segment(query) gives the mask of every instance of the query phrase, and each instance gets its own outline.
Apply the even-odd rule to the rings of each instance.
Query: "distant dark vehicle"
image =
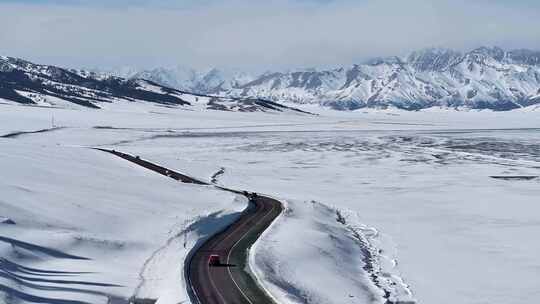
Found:
[[[217,266],[221,265],[220,256],[215,254],[211,254],[208,260],[208,265],[211,266]]]

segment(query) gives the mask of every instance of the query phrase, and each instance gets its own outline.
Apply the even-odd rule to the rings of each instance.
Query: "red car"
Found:
[[[215,254],[211,254],[208,260],[209,267],[210,266],[217,266],[221,265],[220,256]]]

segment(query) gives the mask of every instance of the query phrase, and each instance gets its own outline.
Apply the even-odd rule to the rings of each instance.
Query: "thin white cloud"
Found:
[[[421,0],[399,1],[382,0],[350,1],[321,4],[293,1],[275,1],[257,2],[245,0],[179,9],[170,9],[132,6],[127,9],[116,7],[99,7],[35,5],[0,5],[0,52],[7,55],[25,57],[57,64],[94,66],[121,65],[147,66],[176,63],[194,66],[276,67],[351,64],[372,56],[400,55],[417,48],[437,46],[465,49],[483,45],[498,45],[509,48],[522,47],[540,49],[540,12],[509,4],[482,1],[446,0],[435,1]]]

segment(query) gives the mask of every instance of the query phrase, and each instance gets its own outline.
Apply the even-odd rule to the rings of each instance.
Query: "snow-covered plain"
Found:
[[[98,151],[80,147],[70,147],[57,142],[34,142],[28,134],[30,140],[0,139],[0,276],[0,303],[126,303],[129,297],[161,299],[158,303],[176,303],[188,300],[183,273],[183,263],[189,252],[200,241],[234,220],[247,205],[245,199],[206,187],[185,185],[147,171],[122,160]],[[9,120],[2,119],[2,127],[9,127]]]
[[[83,286],[103,294],[127,297],[137,293],[141,271],[148,274],[138,292],[141,297],[160,297],[160,303],[176,303],[186,299],[180,283],[182,260],[198,234],[191,232],[188,249],[182,249],[182,232],[200,216],[225,209],[221,224],[231,219],[246,203],[207,187],[181,185],[84,147],[103,146],[130,152],[206,180],[223,167],[225,172],[217,177],[218,184],[259,191],[281,198],[288,208],[252,251],[250,262],[264,287],[283,303],[384,303],[385,296],[394,301],[426,303],[533,303],[540,295],[540,244],[534,241],[540,230],[540,180],[514,181],[492,179],[491,175],[540,175],[540,121],[538,111],[532,108],[510,112],[428,110],[420,112],[384,111],[359,111],[351,113],[320,112],[321,116],[185,111],[145,105],[134,107],[118,104],[105,111],[49,109],[6,105],[0,105],[0,134],[50,128],[52,115],[60,130],[0,139],[2,190],[0,217],[12,219],[16,225],[0,224],[0,235],[92,260],[59,259],[34,252],[19,254],[22,249],[5,240],[1,255],[23,266],[51,270],[97,273],[77,275],[77,279],[125,286]],[[104,296],[61,290],[43,290],[19,275],[18,281],[7,275],[0,277],[0,285],[34,295],[96,302]],[[143,263],[170,240],[174,245],[150,261],[159,262],[155,269],[169,269],[168,273],[146,269]]]

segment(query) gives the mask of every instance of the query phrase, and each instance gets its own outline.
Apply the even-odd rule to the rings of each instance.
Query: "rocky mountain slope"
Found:
[[[300,113],[302,111],[273,102],[257,98],[230,98],[200,94],[194,94],[160,85],[150,80],[134,78],[128,79],[112,76],[105,76],[90,72],[75,70],[69,70],[53,66],[40,65],[12,57],[0,57],[0,101],[16,102],[22,104],[48,106],[71,107],[81,106],[91,108],[101,108],[104,103],[123,102],[147,102],[170,106],[201,109],[252,112],[256,111],[273,112],[282,112],[286,111]]]
[[[446,49],[427,49],[415,52],[404,58],[396,57],[375,59],[363,64],[326,70],[313,69],[290,72],[268,72],[256,77],[247,77],[238,73],[229,74],[214,70],[206,74],[193,73],[189,81],[179,81],[171,70],[159,69],[138,73],[137,76],[175,87],[205,93],[209,93],[240,97],[251,97],[305,104],[319,104],[337,109],[348,110],[367,107],[374,108],[396,107],[409,110],[414,110],[438,106],[447,107],[479,109],[508,110],[524,107],[540,103],[540,52],[525,50],[506,51],[502,49],[482,47],[465,53]]]

